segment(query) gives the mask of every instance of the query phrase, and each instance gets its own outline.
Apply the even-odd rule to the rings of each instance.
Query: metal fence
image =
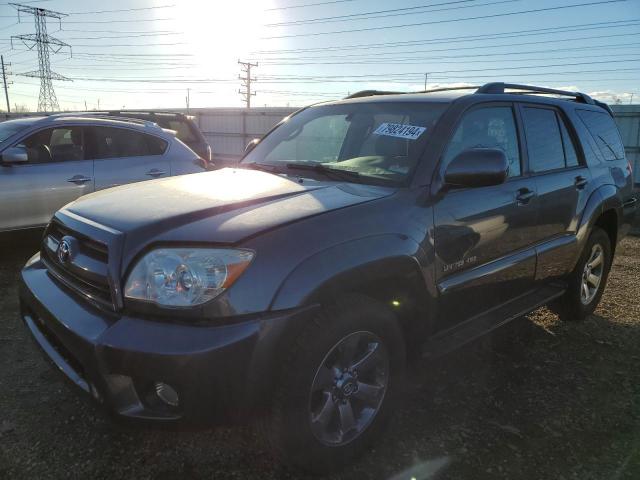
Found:
[[[611,107],[615,115],[615,119],[621,134],[627,157],[635,168],[633,169],[636,182],[640,182],[640,105],[612,105]]]
[[[285,117],[297,110],[297,108],[277,108],[225,108],[191,109],[188,113],[194,116],[197,124],[210,144],[216,157],[240,158],[247,143],[252,139],[261,137],[274,125]]]

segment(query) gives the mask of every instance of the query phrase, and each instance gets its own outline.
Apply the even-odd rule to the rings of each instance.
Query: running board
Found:
[[[523,316],[563,295],[566,289],[566,284],[554,283],[520,296],[509,302],[493,309],[483,314],[456,325],[431,337],[422,348],[422,357],[437,357],[450,352],[502,326],[511,321]]]

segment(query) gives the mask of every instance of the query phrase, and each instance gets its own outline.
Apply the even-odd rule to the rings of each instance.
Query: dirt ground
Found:
[[[563,323],[543,308],[500,335],[436,361],[419,366],[406,395],[406,402],[396,415],[385,438],[360,461],[333,478],[418,479],[434,478],[459,479],[640,479],[640,238],[628,238],[620,245],[605,295],[596,315],[582,323]],[[10,256],[0,260],[0,404],[0,478],[56,478],[217,479],[224,478],[263,479],[300,477],[274,463],[251,427],[218,428],[201,432],[175,432],[127,429],[113,425],[91,405],[78,396],[38,352],[18,318],[15,283],[20,266],[37,247],[37,240],[26,238],[11,241]]]

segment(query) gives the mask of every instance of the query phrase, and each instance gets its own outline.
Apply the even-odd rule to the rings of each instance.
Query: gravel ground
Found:
[[[621,243],[604,298],[596,314],[583,323],[563,323],[543,308],[498,335],[442,359],[419,366],[406,395],[406,402],[396,415],[385,438],[360,461],[334,478],[430,478],[430,472],[439,472],[438,479],[640,479],[640,263],[640,238],[628,238]],[[90,404],[81,399],[37,351],[18,318],[15,283],[20,266],[38,246],[34,238],[11,239],[11,258],[0,259],[0,287],[5,293],[0,300],[0,478],[123,478],[186,479],[237,478],[249,479],[300,478],[273,462],[251,427],[221,428],[198,432],[175,432],[127,429],[112,425]]]

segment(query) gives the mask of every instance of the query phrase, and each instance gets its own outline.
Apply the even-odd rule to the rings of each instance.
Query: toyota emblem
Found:
[[[57,250],[57,256],[60,263],[66,263],[70,259],[72,252],[70,243],[67,239],[63,239],[60,243]]]

